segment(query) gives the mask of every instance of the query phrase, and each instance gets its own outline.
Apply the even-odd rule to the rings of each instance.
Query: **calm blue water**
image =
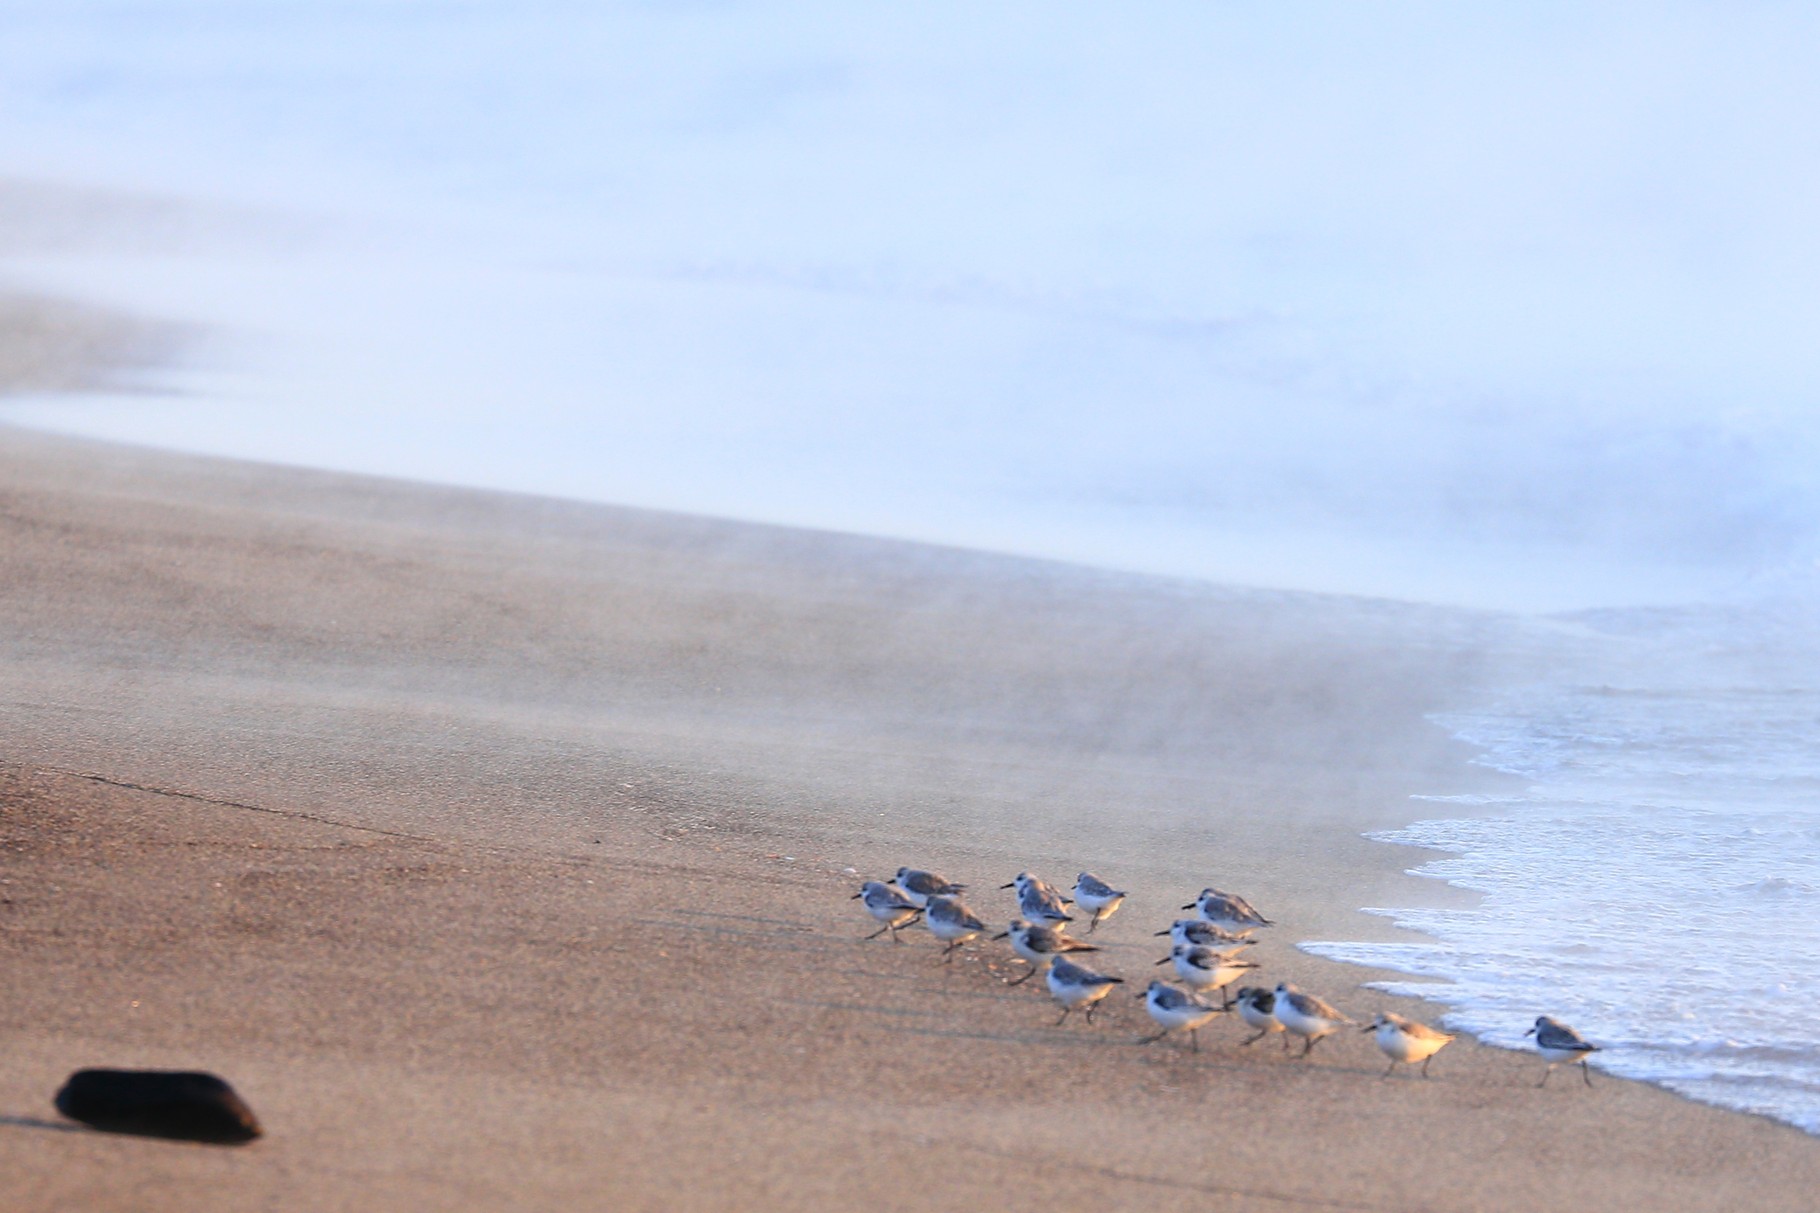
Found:
[[[1504,1042],[1540,1001],[1607,1043],[1610,1067],[1815,1129],[1817,1025],[1799,1000],[1819,961],[1810,736],[1815,720],[1810,590],[1765,573],[1810,568],[1820,549],[1820,225],[1820,148],[1791,116],[1820,112],[1820,16],[1788,6],[1545,4],[1005,5],[674,4],[13,0],[0,44],[0,173],[23,183],[0,191],[0,288],[40,290],[194,323],[205,336],[127,393],[8,401],[0,419],[181,449],[923,539],[1238,582],[1536,611],[1615,609],[1568,618],[1584,658],[1559,678],[1445,723],[1532,786],[1512,803],[1446,810],[1396,836],[1442,852],[1427,871],[1486,894],[1470,913],[1395,913],[1434,944],[1327,951],[1436,978],[1460,1022]]]

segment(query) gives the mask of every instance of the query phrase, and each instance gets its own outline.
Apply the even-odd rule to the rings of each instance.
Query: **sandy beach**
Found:
[[[1369,1038],[1348,1032],[1296,1062],[1224,1018],[1203,1031],[1202,1049],[1133,1043],[1151,1024],[1124,992],[1093,1025],[1067,1023],[1001,944],[973,944],[946,967],[926,931],[866,944],[857,883],[911,863],[969,882],[987,918],[1012,914],[1002,883],[1029,867],[1063,884],[1088,867],[1132,891],[1125,909],[1095,934],[1104,968],[1142,990],[1176,907],[1208,883],[1245,892],[1276,920],[1256,959],[1361,1017],[1402,1004],[1359,986],[1372,975],[1297,953],[1300,939],[1388,937],[1365,905],[1420,904],[1456,894],[1401,874],[1414,858],[1359,836],[1412,818],[1409,796],[1496,787],[1427,716],[1550,658],[1540,633],[1498,615],[1174,582],[878,540],[177,456],[0,429],[0,938],[8,979],[0,988],[0,1164],[10,1209],[838,1208],[1805,1209],[1820,1185],[1820,1145],[1795,1130],[1608,1078],[1559,1074],[1541,1091],[1537,1058],[1456,1041],[1421,1079],[1389,1079]],[[265,1122],[265,1139],[234,1150],[99,1134],[60,1120],[49,1099],[68,1072],[89,1065],[208,1068],[232,1080]]]

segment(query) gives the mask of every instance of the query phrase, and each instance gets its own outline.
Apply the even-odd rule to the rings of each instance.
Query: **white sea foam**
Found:
[[[1686,612],[1669,621],[1632,615],[1603,618],[1624,656],[1610,684],[1536,687],[1489,710],[1452,717],[1443,722],[1484,751],[1484,762],[1532,781],[1525,797],[1475,805],[1482,816],[1425,820],[1374,838],[1443,852],[1416,871],[1482,895],[1472,908],[1376,910],[1433,942],[1386,944],[1323,942],[1304,945],[1320,956],[1410,973],[1424,981],[1383,983],[1383,988],[1446,1003],[1448,1023],[1512,1048],[1538,1013],[1562,1017],[1603,1047],[1595,1064],[1712,1103],[1772,1116],[1820,1134],[1820,1003],[1811,980],[1820,967],[1820,694],[1813,644],[1799,617],[1765,607],[1757,610]]]

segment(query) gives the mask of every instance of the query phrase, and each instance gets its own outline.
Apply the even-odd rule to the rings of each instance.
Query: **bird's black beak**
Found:
[[[1370,1024],[1364,1025],[1361,1029],[1361,1033],[1368,1033],[1376,1030],[1378,1025],[1375,1022]]]
[[[1533,1026],[1523,1034],[1525,1037],[1535,1035],[1536,1030]]]
[[[992,940],[999,940],[1007,938],[1010,932],[1003,932],[991,937]]]
[[[1167,936],[1171,934],[1172,930],[1162,930],[1154,933],[1154,936],[1159,937]]]
[[[1196,903],[1189,903],[1181,907],[1181,909],[1186,910],[1195,908]]]
[[[861,899],[864,895],[863,891],[852,895],[851,899]]]
[[[998,887],[1002,890],[1015,888],[1016,882],[1014,881]]]
[[[1174,957],[1166,957],[1154,963],[1158,966],[1169,963]]]

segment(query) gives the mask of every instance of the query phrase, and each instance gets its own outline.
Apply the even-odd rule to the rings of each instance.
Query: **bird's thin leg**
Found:
[[[1308,1036],[1305,1040],[1304,1048],[1299,1057],[1306,1058],[1311,1051],[1317,1038]]]
[[[1090,1024],[1094,1023],[1094,1019],[1099,1003],[1095,1001],[1088,1004],[1086,1012],[1086,1021]]]
[[[1066,1006],[1060,1019],[1056,1022],[1055,1026],[1061,1026],[1069,1016],[1074,1008],[1071,1006]]]
[[[887,924],[878,930],[863,938],[865,942],[875,939],[889,931],[893,932],[893,936],[895,939],[895,927],[891,924]]]
[[[1424,1059],[1422,1067],[1422,1075],[1425,1080],[1430,1077],[1428,1070],[1429,1063],[1432,1061],[1432,1056]]]
[[[1268,1030],[1259,1030],[1256,1034],[1242,1042],[1243,1045],[1248,1046],[1268,1035]]]
[[[1014,981],[1006,983],[1013,986],[1022,984],[1037,974],[1037,970],[1034,966],[1021,977]]]
[[[1191,1028],[1189,1032],[1189,1038],[1191,1042],[1191,1052],[1198,1053],[1198,1029]]]
[[[1591,1087],[1590,1078],[1590,1071],[1586,1060],[1582,1059],[1580,1063],[1582,1069],[1585,1085],[1589,1088]]]
[[[1146,1044],[1153,1043],[1160,1040],[1167,1035],[1167,1028],[1165,1030],[1154,1035],[1140,1038],[1136,1043],[1139,1044]]]
[[[1555,1063],[1550,1063],[1545,1070],[1543,1078],[1538,1084],[1538,1089],[1545,1087],[1554,1067]]]
[[[1381,1076],[1381,1080],[1390,1078],[1396,1067],[1397,1063],[1393,1060],[1383,1075]]]
[[[1097,926],[1099,919],[1097,915],[1096,915],[1090,919],[1090,924],[1086,933],[1090,934],[1093,933]]]

